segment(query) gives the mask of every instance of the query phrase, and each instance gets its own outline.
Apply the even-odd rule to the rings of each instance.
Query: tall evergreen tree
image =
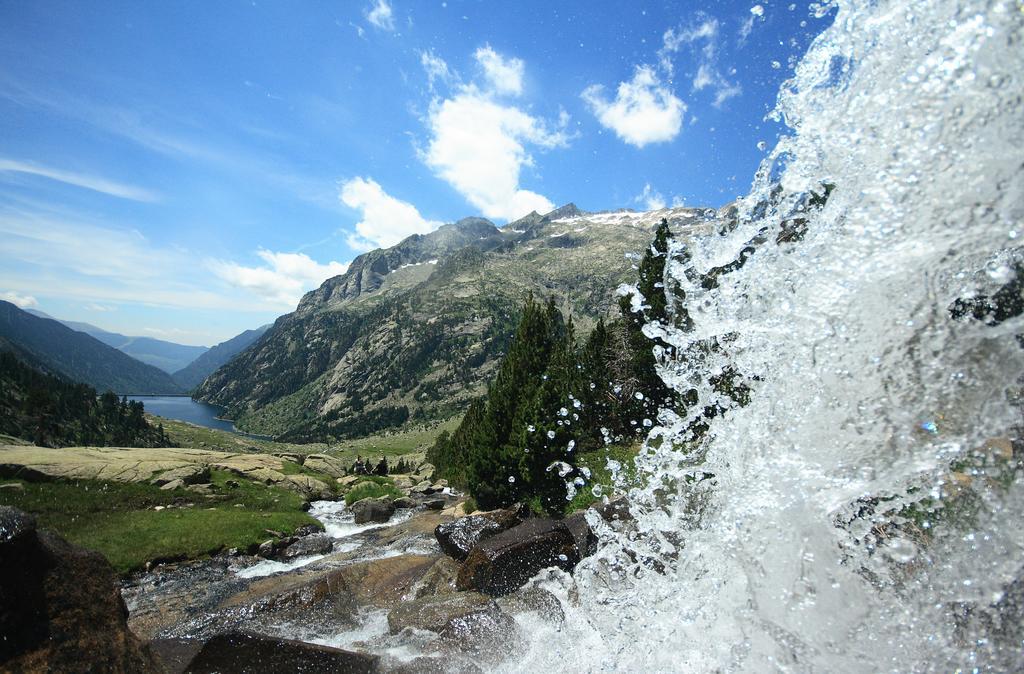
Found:
[[[582,387],[582,379],[577,364],[573,324],[570,320],[563,330],[556,329],[557,323],[553,323],[552,338],[554,344],[551,357],[539,387],[526,409],[527,413],[519,424],[515,446],[523,455],[526,471],[524,476],[528,493],[539,507],[550,514],[559,514],[564,510],[566,492],[565,479],[573,471],[580,438],[579,412],[583,405],[576,396]]]

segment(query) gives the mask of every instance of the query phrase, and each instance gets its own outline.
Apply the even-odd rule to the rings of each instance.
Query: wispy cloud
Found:
[[[557,124],[550,124],[514,105],[498,100],[499,96],[516,97],[522,93],[525,64],[521,59],[502,56],[487,45],[476,50],[474,57],[481,70],[483,81],[460,85],[450,97],[433,99],[425,122],[430,133],[429,145],[420,153],[424,163],[452,186],[487,217],[511,220],[533,211],[546,212],[553,208],[553,203],[541,194],[520,188],[520,175],[523,167],[534,165],[528,148],[549,149],[567,146],[572,137],[567,131],[568,115],[563,112]]]
[[[420,56],[421,64],[427,76],[429,89],[433,91],[436,83],[449,84],[458,80],[458,74],[452,70],[444,59],[437,55],[431,50],[420,52]]]
[[[395,25],[392,7],[387,0],[375,0],[372,6],[365,11],[365,17],[369,23],[379,29],[391,32],[395,31]]]
[[[25,294],[20,294],[12,290],[9,290],[0,292],[0,299],[10,302],[23,309],[34,307],[39,305],[37,299],[33,296]]]
[[[160,197],[156,192],[107,179],[102,177],[52,168],[35,163],[0,157],[0,173],[17,173],[38,176],[115,197],[142,202],[153,202],[158,201]]]
[[[24,297],[43,296],[98,305],[109,303],[155,306],[193,310],[207,309],[261,312],[276,306],[219,281],[217,277],[196,265],[196,255],[188,250],[157,245],[136,229],[92,222],[82,215],[66,212],[62,208],[28,203],[21,206],[9,204],[0,207],[0,258],[5,262],[0,268],[0,286]]]
[[[356,231],[348,237],[348,245],[356,250],[368,250],[379,247],[389,247],[411,235],[425,233],[438,227],[443,223],[425,219],[413,205],[387,194],[377,182],[369,178],[357,177],[343,183],[340,190],[340,200],[349,207],[361,211],[361,220],[355,226]]]
[[[605,98],[603,85],[591,85],[581,95],[601,124],[611,130],[625,142],[641,148],[648,144],[670,141],[679,134],[686,106],[672,91],[669,86],[662,84],[653,66],[644,65],[636,67],[633,78],[619,84],[614,100]]]
[[[742,89],[738,82],[730,80],[722,71],[719,62],[721,31],[721,23],[715,18],[699,12],[697,23],[689,27],[669,28],[663,35],[663,45],[658,53],[660,65],[669,75],[674,72],[673,57],[685,46],[692,46],[699,61],[692,82],[693,91],[711,90],[714,94],[713,105],[719,108],[728,100],[742,93]]]
[[[219,260],[211,260],[207,264],[215,274],[230,285],[244,289],[274,304],[290,308],[296,306],[303,293],[316,287],[327,279],[345,272],[348,267],[347,263],[332,262],[321,264],[302,253],[281,253],[260,249],[256,254],[265,264],[258,266],[245,266],[234,262]]]
[[[641,204],[646,210],[659,210],[665,208],[667,204],[663,195],[652,187],[650,183],[646,183],[641,194],[634,198],[634,202]]]

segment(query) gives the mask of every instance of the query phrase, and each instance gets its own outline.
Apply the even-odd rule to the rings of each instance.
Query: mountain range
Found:
[[[0,349],[13,352],[18,357],[53,374],[61,375],[73,381],[85,383],[101,392],[111,390],[121,394],[174,394],[182,391],[168,373],[138,360],[106,344],[92,336],[73,329],[56,320],[33,315],[6,301],[0,301]]]
[[[197,358],[208,351],[208,347],[184,345],[149,337],[128,336],[118,333],[107,331],[89,323],[57,319],[41,311],[28,309],[29,313],[39,317],[55,320],[76,331],[90,335],[98,340],[127,354],[140,361],[156,367],[170,374],[174,373],[190,364]]]
[[[257,342],[208,377],[195,391],[195,398],[224,406],[240,429],[296,441],[357,437],[417,422],[447,418],[463,413],[471,400],[482,395],[508,345],[522,306],[529,294],[555,300],[583,334],[615,305],[614,289],[622,283],[635,282],[635,261],[650,243],[655,225],[666,217],[678,232],[716,220],[715,209],[674,208],[641,213],[630,211],[587,213],[570,204],[543,215],[535,212],[502,228],[483,218],[467,218],[425,234],[412,236],[390,248],[372,251],[356,258],[344,274],[329,279],[302,298],[296,311],[279,318]]]
[[[252,330],[248,330],[205,351],[184,367],[173,373],[173,378],[183,389],[190,391],[198,386],[211,374],[229,361],[237,354],[247,348],[262,336],[272,326],[268,324]]]

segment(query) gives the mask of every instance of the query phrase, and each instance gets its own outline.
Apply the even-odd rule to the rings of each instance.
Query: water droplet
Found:
[[[758,150],[763,151],[767,150],[767,143],[764,141],[758,141],[757,146]]]
[[[513,483],[516,481],[514,476],[509,476],[508,481],[509,483]]]
[[[549,439],[554,439],[556,435],[555,431],[552,430],[548,430],[546,434]]]

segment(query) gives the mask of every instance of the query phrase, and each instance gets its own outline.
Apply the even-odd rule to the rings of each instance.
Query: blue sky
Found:
[[[300,295],[341,270],[359,253],[470,215],[483,215],[499,223],[571,201],[588,210],[724,204],[746,191],[757,164],[782,129],[766,120],[780,85],[825,23],[806,2],[521,2],[364,0],[348,2],[0,2],[0,298],[113,330],[192,344],[213,344],[293,309]]]

